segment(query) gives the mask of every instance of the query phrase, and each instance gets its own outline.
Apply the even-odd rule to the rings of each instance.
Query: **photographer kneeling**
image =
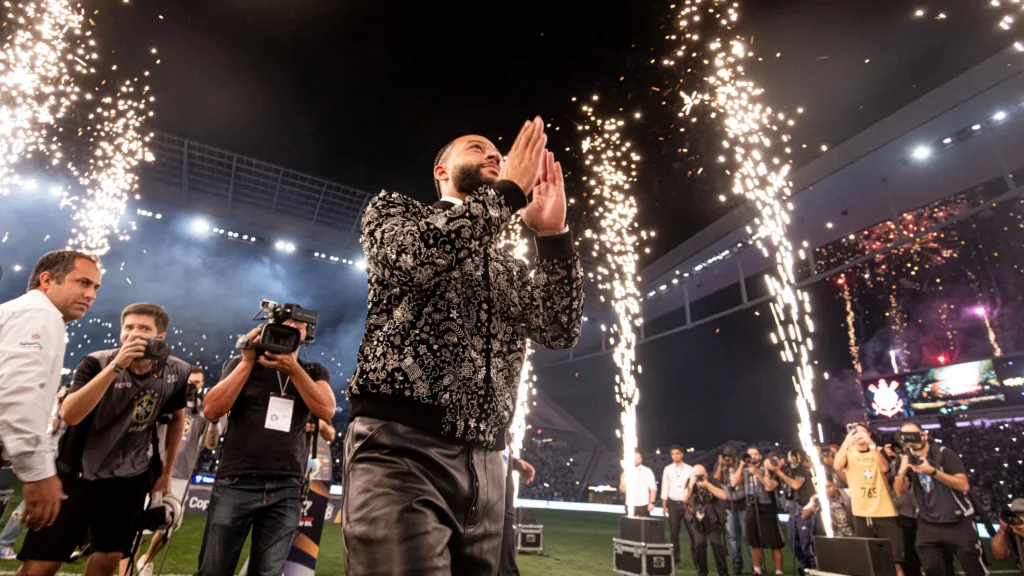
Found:
[[[121,318],[121,348],[96,352],[81,359],[74,376],[72,386],[61,407],[61,417],[69,427],[59,443],[57,469],[67,497],[53,526],[28,533],[18,558],[25,562],[18,572],[20,576],[53,576],[89,532],[91,549],[85,574],[97,576],[114,574],[121,558],[131,555],[147,493],[166,494],[171,488],[171,474],[184,428],[185,388],[190,365],[169,355],[169,348],[164,340],[169,320],[163,308],[152,304],[133,304],[124,309]],[[152,457],[158,416],[171,412],[166,439],[167,461],[160,466],[158,456]]]
[[[224,367],[220,382],[206,394],[203,410],[205,418],[212,422],[228,414],[227,428],[207,515],[207,521],[199,558],[199,575],[220,576],[234,574],[243,545],[251,528],[252,543],[248,575],[281,576],[300,518],[300,494],[307,463],[307,424],[311,413],[320,419],[330,420],[334,414],[335,400],[327,371],[321,364],[300,362],[297,357],[300,343],[311,343],[316,314],[293,305],[281,305],[265,302],[262,309],[270,315],[271,324],[254,329],[239,342],[242,354],[229,360]],[[295,330],[292,338],[281,338],[283,326]]]
[[[693,467],[693,473],[682,498],[685,505],[685,515],[692,528],[693,545],[698,576],[708,575],[707,544],[710,543],[714,557],[717,571],[720,576],[729,576],[723,532],[726,517],[724,503],[728,496],[720,483],[716,480],[708,478],[707,472],[703,465],[698,464]]]
[[[928,434],[916,424],[907,422],[900,427],[899,442],[905,447],[899,470],[894,481],[894,489],[897,495],[903,495],[912,489],[918,510],[918,522],[916,549],[926,576],[946,576],[947,557],[955,554],[966,576],[984,576],[988,573],[982,562],[979,536],[969,518],[975,513],[966,495],[970,488],[965,466],[954,451],[943,446],[930,446]]]

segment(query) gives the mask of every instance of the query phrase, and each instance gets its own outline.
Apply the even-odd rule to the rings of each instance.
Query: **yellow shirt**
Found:
[[[896,517],[897,514],[889,492],[888,480],[882,472],[874,451],[861,452],[852,446],[847,453],[846,473],[849,487],[853,516],[865,518],[883,518]]]

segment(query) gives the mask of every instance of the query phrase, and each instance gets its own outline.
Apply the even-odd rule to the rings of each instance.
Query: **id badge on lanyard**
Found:
[[[294,406],[294,399],[289,396],[271,393],[268,403],[265,424],[265,428],[283,432],[289,432],[291,425]]]

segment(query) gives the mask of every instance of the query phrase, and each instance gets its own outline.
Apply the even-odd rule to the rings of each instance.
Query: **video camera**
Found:
[[[298,304],[288,303],[280,305],[275,302],[265,299],[261,301],[260,310],[253,319],[255,321],[268,320],[262,331],[258,342],[253,342],[246,338],[241,338],[237,347],[244,350],[249,349],[254,349],[261,354],[265,352],[280,354],[290,354],[296,351],[300,344],[308,344],[313,342],[315,338],[315,328],[318,318],[318,312],[305,309]],[[291,320],[305,323],[307,327],[305,340],[301,339],[301,335],[298,329],[283,324]]]

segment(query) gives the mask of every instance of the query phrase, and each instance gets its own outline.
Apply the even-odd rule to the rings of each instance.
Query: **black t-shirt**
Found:
[[[310,411],[293,383],[278,371],[256,363],[231,409],[216,475],[219,478],[248,475],[279,477],[302,477],[307,462],[306,424],[309,420]],[[285,397],[293,401],[292,417],[288,432],[266,428],[268,408],[272,394],[280,397],[283,385]],[[306,371],[314,381],[329,381],[329,372],[319,363],[303,363]],[[241,357],[236,356],[226,363],[222,372],[223,379],[240,364]]]
[[[708,530],[725,524],[725,501],[717,499],[708,489],[694,485],[689,499],[686,505],[686,517]],[[713,478],[709,478],[709,484],[724,490],[722,484]]]
[[[929,475],[915,473],[912,469],[908,473],[918,509],[918,519],[933,523],[953,523],[959,521],[973,511],[964,494],[949,487]],[[928,459],[929,463],[949,475],[966,474],[966,469],[960,458],[953,450],[943,447],[931,450]]]
[[[140,376],[127,369],[118,373],[93,410],[76,426],[70,428],[61,444],[60,457],[69,467],[69,471],[80,471],[85,480],[98,480],[112,478],[129,478],[149,471],[154,432],[159,415],[173,412],[187,406],[185,389],[189,372],[189,365],[180,359],[169,357],[162,369]],[[101,372],[113,359],[119,350],[114,349],[96,352],[82,358],[75,372],[69,394],[80,390]]]
[[[794,499],[801,508],[808,504],[814,492],[814,484],[810,472],[805,466],[801,465],[787,475],[794,479],[805,478],[804,482],[800,489],[794,491]]]

